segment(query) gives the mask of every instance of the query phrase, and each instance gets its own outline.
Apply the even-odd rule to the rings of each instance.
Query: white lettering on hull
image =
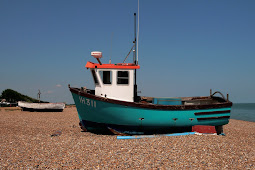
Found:
[[[79,97],[80,103],[84,104],[88,106],[90,106],[96,108],[96,101],[90,99],[86,99],[80,96]]]

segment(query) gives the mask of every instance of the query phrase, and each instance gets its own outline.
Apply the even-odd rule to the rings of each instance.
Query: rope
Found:
[[[126,60],[130,54],[135,45],[136,44],[134,44],[126,57],[123,62],[124,64]]]

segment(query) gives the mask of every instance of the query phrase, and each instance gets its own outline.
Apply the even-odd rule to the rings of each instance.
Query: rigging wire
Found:
[[[134,44],[126,57],[123,62],[124,64],[126,60],[135,46],[135,44]]]

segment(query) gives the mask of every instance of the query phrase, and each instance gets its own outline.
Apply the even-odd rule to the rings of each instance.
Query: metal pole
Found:
[[[38,92],[39,90],[38,94],[38,98],[40,104],[40,95],[41,93],[39,89]]]
[[[135,47],[134,50],[135,48],[134,52],[134,56],[133,61],[135,65],[137,64],[136,61],[136,13],[134,13],[134,43]],[[134,82],[135,80],[134,85],[134,102],[138,101],[137,100],[137,91],[136,76],[136,70],[135,68],[134,80],[135,78]]]
[[[138,17],[138,21],[137,26],[138,24],[137,33],[137,43],[136,56],[137,56],[136,59],[136,63],[138,66],[138,48],[139,34],[139,0],[138,1],[138,14],[137,19]]]
[[[136,13],[134,13],[134,42],[133,42],[135,45],[134,51],[134,55],[133,60],[134,64],[136,64]]]
[[[99,58],[96,58],[100,65],[102,65],[102,64]]]

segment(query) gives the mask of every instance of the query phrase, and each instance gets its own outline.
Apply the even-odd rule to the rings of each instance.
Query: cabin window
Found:
[[[118,71],[117,74],[117,84],[129,84],[129,76],[128,71]]]
[[[94,69],[91,70],[94,81],[94,82],[97,86],[98,83],[98,80]]]
[[[111,71],[99,71],[99,73],[103,82],[103,84],[111,84],[112,82],[112,75]]]

